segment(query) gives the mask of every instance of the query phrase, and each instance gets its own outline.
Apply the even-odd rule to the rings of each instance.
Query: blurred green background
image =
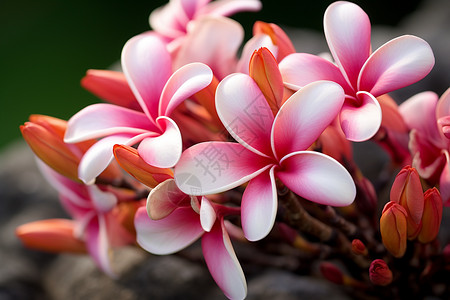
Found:
[[[30,114],[44,114],[66,119],[87,105],[99,100],[82,89],[79,82],[88,68],[106,69],[119,60],[122,47],[126,41],[134,35],[149,30],[148,17],[151,11],[166,2],[161,0],[134,1],[114,0],[1,0],[0,5],[0,98],[1,108],[0,123],[1,127],[0,142],[0,149],[12,141],[20,138],[19,126],[25,122]],[[233,17],[243,24],[248,38],[254,21],[259,20],[292,26],[315,29],[322,33],[322,20],[325,9],[332,1],[275,0],[263,0],[263,11],[256,13],[240,13]],[[406,7],[396,1],[376,0],[355,1],[368,13],[373,24],[384,24],[395,25],[406,14],[415,9],[420,0],[411,0]]]

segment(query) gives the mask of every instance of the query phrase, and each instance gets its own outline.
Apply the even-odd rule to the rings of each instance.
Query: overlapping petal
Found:
[[[201,63],[192,63],[182,67],[173,73],[171,77],[168,80],[162,92],[159,104],[159,116],[169,116],[176,107],[183,101],[197,92],[208,86],[212,82],[213,76],[211,69],[206,65]]]
[[[203,17],[190,23],[189,30],[177,52],[173,65],[175,69],[192,62],[201,62],[206,64],[212,69],[215,76],[219,79],[223,78],[234,70],[236,63],[236,54],[244,37],[244,32],[242,26],[235,21],[227,18],[211,17]]]
[[[182,149],[182,138],[178,127],[174,121],[167,117],[162,116],[157,119],[157,123],[164,129],[163,133],[159,136],[146,138],[142,140],[138,148],[139,155],[150,165],[161,168],[166,168],[173,167],[178,161],[181,155]]]
[[[436,118],[438,119],[442,118],[447,117],[450,115],[450,88],[448,88],[442,95],[439,100],[436,110]]]
[[[258,155],[248,150],[243,146],[237,143],[223,142],[203,142],[195,145],[184,151],[179,161],[175,167],[175,180],[178,186],[184,193],[192,195],[206,195],[226,191],[238,186],[248,181],[270,167],[271,160]]]
[[[133,110],[110,104],[99,103],[91,105],[83,109],[69,119],[67,128],[64,139],[65,143],[72,143],[119,133],[139,134],[149,131],[158,131],[157,127],[150,122],[146,115],[140,112]]]
[[[247,293],[247,287],[245,277],[233,248],[229,237],[222,220],[222,222],[216,222],[210,233],[205,233],[202,239],[202,245],[203,253],[206,263],[211,274],[217,284],[229,299],[244,299]]]
[[[446,161],[439,180],[439,185],[440,191],[444,205],[445,206],[450,206],[450,159],[448,151],[444,151]]]
[[[341,109],[344,99],[344,90],[337,84],[330,81],[319,81],[307,85],[292,95],[283,105],[274,120],[271,135],[271,140],[273,151],[278,159],[292,152],[306,150],[320,135],[330,123],[334,120]]]
[[[212,228],[216,221],[217,216],[213,206],[209,200],[205,197],[202,197],[201,201],[200,212],[200,220],[202,228],[207,232],[210,232]]]
[[[137,241],[140,246],[151,253],[161,255],[174,253],[186,247],[198,239],[204,232],[201,226],[198,214],[189,207],[180,207],[164,218],[160,220],[153,220],[148,217],[146,207],[140,207],[136,213],[135,220],[135,226],[137,234]]]
[[[375,51],[367,60],[361,70],[358,80],[358,90],[369,92],[376,97],[409,85],[418,81],[426,76],[431,70],[435,62],[432,50],[428,43],[418,37],[409,35],[405,35],[396,38],[386,43]]]
[[[322,80],[329,80],[337,83],[343,87],[346,95],[353,95],[354,93],[353,89],[346,81],[338,67],[331,62],[321,57],[315,55],[304,53],[295,53],[287,56],[280,62],[279,67],[285,84],[289,89],[297,90],[306,85],[315,81]]]
[[[339,115],[341,127],[347,139],[351,141],[364,141],[370,139],[378,130],[381,124],[382,118],[382,113],[380,105],[376,98],[366,92],[358,92],[357,94],[359,103],[355,105],[354,100],[346,100]]]
[[[145,33],[136,36],[127,41],[122,51],[122,68],[132,91],[143,110],[150,120],[154,121],[158,115],[158,105],[161,93],[167,81],[172,73],[172,63],[170,55],[161,39],[154,34],[150,33]]]
[[[266,236],[272,228],[275,221],[278,206],[277,199],[277,191],[274,174],[274,166],[269,170],[265,171],[251,180],[245,190],[242,197],[241,212],[242,228],[247,239],[251,241],[255,241],[260,240]]]
[[[146,205],[148,216],[153,220],[159,220],[164,218],[171,214],[176,208],[183,206],[190,206],[191,197],[179,190],[175,183],[173,179],[169,179],[161,183],[151,190],[148,196]]]
[[[247,74],[249,73],[249,63],[252,56],[253,52],[263,47],[267,48],[276,58],[278,51],[278,46],[274,45],[270,36],[265,34],[259,34],[253,36],[250,40],[245,43],[241,56],[237,64],[236,69],[237,72]]]
[[[324,32],[331,52],[336,63],[341,69],[351,85],[355,88],[360,70],[363,65],[369,56],[371,51],[371,46],[370,42],[371,36],[371,27],[369,18],[365,12],[357,5],[353,3],[344,1],[338,1],[330,5],[327,9],[324,16]]]
[[[228,132],[240,143],[252,151],[258,154],[268,156],[272,154],[270,147],[270,132],[274,117],[271,109],[260,89],[254,80],[246,74],[235,73],[228,76],[219,83],[216,94],[216,107],[218,115]]]
[[[356,193],[356,189],[352,178],[346,169],[334,159],[328,156],[318,152],[306,151],[300,151],[289,154],[280,161],[281,168],[276,170],[276,175],[287,187],[300,196],[311,201],[321,204],[336,206],[345,206],[351,204],[355,198]]]

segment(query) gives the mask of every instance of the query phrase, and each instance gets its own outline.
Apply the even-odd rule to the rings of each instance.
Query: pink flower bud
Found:
[[[440,225],[442,218],[443,204],[442,199],[439,192],[436,188],[428,189],[424,194],[424,209],[422,219],[422,225],[421,230],[418,236],[418,240],[422,243],[429,243],[435,239],[439,231]]]
[[[390,201],[386,204],[383,210],[382,215],[380,219],[380,232],[382,237],[382,241],[386,248],[393,256],[398,257],[402,257],[406,251],[407,241],[407,213],[405,209],[400,205],[395,202]]]
[[[419,175],[416,169],[406,165],[397,175],[392,186],[390,194],[390,200],[399,204],[404,207],[407,213],[408,229],[408,239],[414,239],[420,233],[420,223],[424,208],[424,197]]]
[[[372,283],[376,285],[385,286],[391,283],[393,278],[392,272],[391,271],[384,260],[380,259],[377,259],[373,261],[372,262],[369,269],[369,277]]]

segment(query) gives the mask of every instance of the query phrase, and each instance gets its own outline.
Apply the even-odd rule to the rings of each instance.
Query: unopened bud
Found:
[[[358,239],[353,239],[352,242],[352,249],[353,253],[357,254],[358,255],[367,255],[368,253],[368,251],[366,247],[362,241]]]
[[[435,239],[439,231],[440,225],[442,218],[443,204],[442,199],[439,192],[436,188],[428,189],[424,194],[424,209],[422,219],[422,225],[421,230],[418,236],[418,240],[422,243],[429,243]]]
[[[331,282],[341,285],[342,285],[344,280],[343,279],[344,276],[342,272],[335,264],[328,262],[322,262],[320,265],[320,271],[325,278]]]
[[[416,238],[420,231],[420,224],[424,207],[424,197],[419,175],[416,169],[406,165],[397,175],[392,186],[390,194],[390,200],[399,204],[406,210],[407,214],[408,238],[412,239]]]
[[[380,221],[380,232],[382,237],[382,241],[386,248],[390,253],[396,257],[402,257],[406,251],[407,241],[407,213],[405,209],[400,205],[394,202],[388,202],[384,207]]]
[[[385,286],[391,283],[393,278],[392,272],[391,271],[384,260],[380,259],[377,259],[373,261],[372,262],[369,269],[369,277],[371,282],[376,285]]]

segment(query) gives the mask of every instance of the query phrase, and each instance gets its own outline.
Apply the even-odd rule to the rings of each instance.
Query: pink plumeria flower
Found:
[[[179,251],[201,238],[202,248],[205,261],[213,278],[228,298],[233,299],[244,299],[247,292],[246,280],[233,248],[226,227],[225,215],[240,213],[239,209],[223,206],[210,201],[205,197],[201,197],[201,202],[195,197],[188,196],[177,188],[173,180],[166,180],[153,189],[148,197],[147,207],[141,207],[137,212],[135,218],[135,226],[137,234],[137,241],[140,246],[151,253],[161,255],[171,254]]]
[[[228,76],[218,86],[216,96],[216,104],[218,115],[230,134],[239,143],[227,142],[209,142],[197,144],[184,151],[179,162],[175,167],[175,180],[180,189],[187,194],[198,195],[207,195],[227,191],[249,181],[242,198],[241,212],[242,228],[247,239],[254,241],[264,238],[270,231],[273,226],[277,210],[277,190],[275,177],[295,193],[307,199],[318,203],[339,206],[349,205],[355,199],[355,188],[353,180],[347,170],[335,160],[324,154],[307,150],[336,116],[340,109],[344,100],[344,93],[341,87],[334,82],[322,81],[311,83],[295,93],[286,101],[275,116],[255,81],[246,74],[237,73]]]
[[[407,125],[411,129],[409,146],[413,159],[413,165],[417,170],[421,177],[428,180],[433,184],[439,182],[439,188],[445,206],[450,206],[450,141],[445,134],[446,133],[445,122],[450,117],[450,87],[440,98],[433,92],[423,92],[416,95],[407,100],[399,106],[399,110]]]
[[[92,183],[99,174],[106,168],[113,158],[113,144],[120,144],[133,145],[139,143],[138,152],[147,163],[154,166],[164,168],[171,167],[177,163],[182,151],[182,141],[179,129],[175,122],[169,117],[174,110],[181,102],[209,85],[213,77],[211,69],[202,63],[193,63],[182,67],[172,74],[172,66],[171,57],[164,44],[155,34],[145,33],[134,37],[127,42],[122,51],[122,67],[129,85],[141,108],[142,112],[124,107],[106,103],[90,105],[79,112],[69,120],[64,142],[73,143],[89,139],[105,137],[99,141],[86,152],[79,166],[79,176],[85,183]]]
[[[235,13],[245,11],[256,11],[260,10],[262,6],[260,0],[218,0],[211,2],[211,0],[170,0],[167,4],[156,9],[150,14],[149,22],[153,30],[170,42],[184,37],[186,34],[191,22],[205,16],[211,16],[215,17],[224,16],[229,16]]]
[[[133,243],[135,237],[121,225],[120,220],[116,218],[113,212],[118,203],[118,199],[113,193],[101,190],[97,185],[85,185],[74,181],[56,172],[39,160],[38,164],[43,174],[51,185],[58,191],[61,202],[65,209],[69,213],[76,223],[75,234],[75,238],[85,241],[87,250],[100,269],[110,276],[115,277],[116,275],[112,269],[109,257],[111,248]]]
[[[298,53],[287,56],[280,64],[280,69],[286,86],[295,90],[311,82],[318,80],[330,80],[340,84],[345,89],[346,99],[339,115],[341,126],[347,138],[352,141],[362,141],[370,139],[378,130],[380,126],[382,113],[376,97],[414,83],[426,76],[434,66],[434,57],[431,49],[427,42],[417,37],[409,35],[400,36],[386,43],[372,53],[371,48],[371,26],[367,14],[357,5],[349,2],[339,1],[330,5],[327,9],[324,16],[324,32],[332,55],[336,64],[318,56],[304,53]]]

